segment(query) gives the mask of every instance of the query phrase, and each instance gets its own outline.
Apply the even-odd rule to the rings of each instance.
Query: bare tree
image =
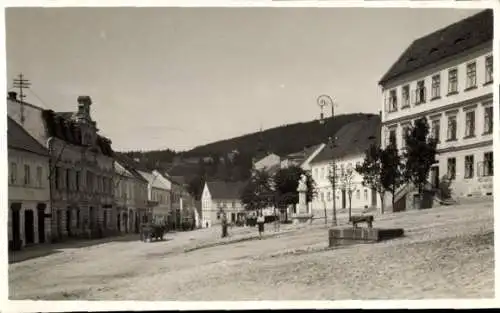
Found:
[[[349,202],[349,221],[351,220],[352,210],[352,197],[353,193],[357,190],[357,186],[354,182],[354,179],[355,171],[352,167],[348,167],[347,169],[342,172],[339,178],[340,188],[345,191],[348,196]]]

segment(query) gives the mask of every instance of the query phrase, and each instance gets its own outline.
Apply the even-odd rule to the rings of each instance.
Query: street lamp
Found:
[[[331,118],[334,119],[334,109],[335,105],[333,100],[330,96],[326,95],[322,95],[317,98],[317,103],[321,110],[320,117],[320,124],[325,125],[325,131],[328,135],[327,130],[328,130],[326,120],[324,119],[324,115],[323,110],[325,106],[331,106]],[[335,159],[332,155],[331,167],[332,171],[331,176],[331,180],[333,196],[333,214],[332,223],[335,227],[337,225],[336,208],[336,168]],[[328,146],[333,150],[335,139],[335,137],[328,136]]]

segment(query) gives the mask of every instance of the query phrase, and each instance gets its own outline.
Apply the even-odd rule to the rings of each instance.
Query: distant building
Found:
[[[305,148],[301,152],[292,153],[286,156],[281,159],[281,168],[285,168],[293,165],[298,166],[307,171],[310,171],[311,167],[310,166],[310,162],[325,146],[325,144],[319,144],[309,147]]]
[[[115,172],[116,174],[114,183],[115,191],[115,202],[114,206],[117,211],[116,221],[117,225],[117,230],[122,233],[130,233],[132,232],[139,233],[141,217],[147,214],[148,204],[148,182],[134,167],[134,161],[124,156],[115,156]]]
[[[414,120],[424,117],[429,121],[432,135],[438,139],[438,147],[437,164],[431,169],[430,182],[436,188],[442,175],[446,175],[453,180],[451,187],[455,196],[460,197],[479,195],[491,195],[493,191],[493,58],[492,50],[493,30],[493,10],[488,9],[416,40],[409,46],[381,79],[379,83],[383,92],[382,133],[382,146],[386,146],[390,141],[394,141],[400,150],[405,149],[403,135]]]
[[[229,223],[230,222],[243,221],[246,215],[244,207],[240,200],[243,189],[246,185],[246,182],[235,182],[214,181],[210,182],[206,182],[203,191],[201,199],[202,207],[202,227],[210,227],[221,223],[222,214],[226,214]]]
[[[363,178],[355,169],[357,165],[363,163],[366,151],[372,144],[379,145],[380,139],[380,117],[373,115],[364,120],[355,121],[344,126],[335,134],[335,140],[332,146],[328,145],[317,154],[310,162],[312,179],[314,179],[317,193],[311,204],[312,212],[315,217],[324,217],[325,207],[328,217],[332,214],[333,201],[335,201],[336,208],[339,210],[348,209],[350,204],[354,212],[361,211],[366,208],[374,208],[379,206],[379,197],[376,191],[362,185]],[[334,163],[336,166],[336,190],[334,195],[332,185],[329,179]],[[351,191],[351,203],[349,203],[349,191]]]
[[[8,147],[8,178],[8,203],[9,207],[8,216],[8,231],[9,249],[18,249],[28,245],[46,242],[50,240],[51,228],[50,218],[49,161],[49,154],[47,150],[24,130],[20,125],[8,117],[7,139]]]
[[[269,153],[264,156],[260,159],[259,159],[254,162],[254,169],[257,170],[265,170],[267,171],[272,168],[279,168],[281,163],[281,159],[279,155],[273,153]]]
[[[171,214],[171,183],[163,177],[160,173],[155,170],[151,172],[143,169],[137,171],[148,181],[148,214],[143,214],[140,218],[140,222],[148,222],[150,216],[154,221],[161,222],[167,222],[169,217]]]
[[[41,144],[48,149],[50,155],[51,199],[51,235],[53,240],[60,240],[71,236],[98,237],[116,232],[116,212],[113,208],[113,187],[114,165],[113,153],[110,140],[98,134],[97,124],[91,117],[90,111],[92,102],[89,96],[78,96],[78,106],[76,112],[55,112],[51,110],[46,110],[17,99],[16,93],[10,91],[7,103],[8,115],[20,125],[34,138]]]

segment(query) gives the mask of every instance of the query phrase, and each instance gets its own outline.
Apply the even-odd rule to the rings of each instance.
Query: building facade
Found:
[[[17,250],[27,245],[49,242],[51,237],[50,216],[50,189],[48,176],[49,172],[49,154],[47,150],[24,130],[20,125],[10,118],[8,118],[7,140],[8,144],[8,209],[8,231],[9,249]]]
[[[491,195],[493,191],[493,63],[492,49],[493,29],[493,10],[486,10],[414,41],[380,81],[383,97],[382,128],[382,146],[386,146],[392,139],[401,151],[405,148],[404,136],[412,122],[419,118],[427,118],[431,129],[431,135],[438,140],[437,164],[432,167],[429,182],[437,188],[440,179],[445,175],[452,180],[451,188],[456,197],[467,197],[477,195]]]
[[[233,223],[240,221],[244,221],[246,214],[245,209],[240,199],[242,191],[246,184],[245,182],[235,182],[213,181],[211,182],[206,182],[203,190],[201,199],[202,211],[202,227],[210,227],[221,223],[222,214],[226,214],[228,222]]]
[[[17,99],[15,93],[9,93],[8,106],[8,116],[17,122],[33,137],[49,151],[50,159],[49,173],[50,181],[51,235],[53,240],[61,240],[68,237],[99,237],[116,232],[116,223],[112,222],[116,213],[113,209],[113,178],[114,174],[113,153],[110,140],[98,134],[96,122],[91,118],[90,110],[92,102],[89,96],[78,96],[78,106],[76,112],[55,112],[51,110],[45,110]]]
[[[376,191],[368,187],[363,186],[363,176],[356,171],[356,167],[363,163],[366,151],[372,144],[378,145],[380,138],[380,117],[373,115],[366,119],[350,123],[342,127],[335,135],[337,139],[332,145],[328,145],[317,154],[310,162],[312,177],[316,185],[316,193],[310,206],[311,213],[316,217],[324,217],[326,208],[327,217],[332,215],[333,202],[335,201],[336,210],[344,211],[351,207],[353,213],[358,213],[369,208],[378,208],[381,202]],[[330,179],[334,164],[336,168],[335,185],[335,195],[334,193],[332,183]]]
[[[171,183],[162,176],[159,172],[155,170],[151,172],[143,170],[137,171],[145,178],[148,183],[147,187],[148,191],[147,193],[148,199],[148,206],[150,210],[149,213],[154,221],[160,223],[168,223],[171,215],[172,208],[171,201]],[[148,221],[147,215],[143,215],[140,217],[142,222]]]
[[[116,174],[114,183],[115,189],[115,202],[114,206],[117,211],[116,222],[118,231],[122,233],[139,233],[141,217],[147,214],[148,196],[148,181],[134,169],[131,161],[127,160],[121,155],[115,162],[115,172]]]

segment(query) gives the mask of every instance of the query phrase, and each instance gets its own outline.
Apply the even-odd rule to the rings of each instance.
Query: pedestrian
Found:
[[[265,220],[263,214],[261,213],[259,213],[257,220],[259,235],[260,239],[262,238],[262,234],[264,231],[264,224]]]

